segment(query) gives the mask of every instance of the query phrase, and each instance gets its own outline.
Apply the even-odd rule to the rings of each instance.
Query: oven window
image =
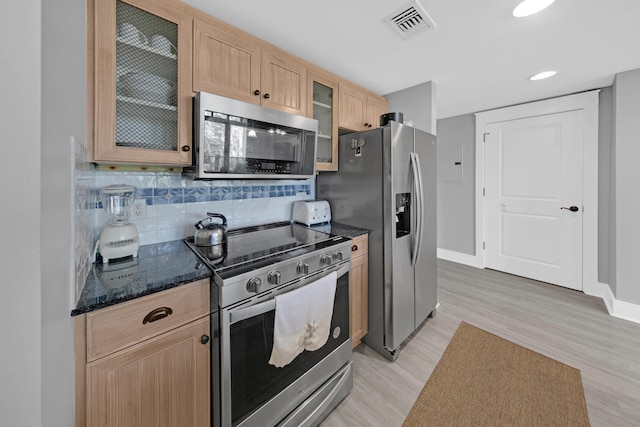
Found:
[[[287,169],[294,173],[302,172],[297,170],[305,158],[305,152],[308,148],[308,132],[298,129],[282,126],[278,126],[255,120],[209,111],[204,122],[204,142],[203,146],[205,171],[212,173],[245,173],[257,171],[278,169],[278,166],[288,165]]]
[[[242,321],[232,325],[230,334],[231,350],[230,356],[231,366],[232,424],[236,425],[271,398],[283,390],[343,343],[349,339],[349,312],[348,273],[338,279],[329,339],[323,347],[313,352],[305,351],[299,355],[289,364],[281,368],[276,368],[268,363],[272,351],[275,310]],[[340,335],[335,339],[332,334],[336,327],[340,328]]]

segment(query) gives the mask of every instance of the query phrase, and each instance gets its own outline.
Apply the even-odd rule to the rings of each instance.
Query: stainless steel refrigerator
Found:
[[[368,314],[368,332],[363,342],[390,360],[395,360],[403,342],[431,315],[435,314],[437,299],[436,231],[436,207],[437,151],[435,135],[392,121],[380,128],[341,136],[339,142],[339,170],[335,172],[323,172],[316,178],[317,198],[329,200],[331,208],[332,221],[369,229]]]

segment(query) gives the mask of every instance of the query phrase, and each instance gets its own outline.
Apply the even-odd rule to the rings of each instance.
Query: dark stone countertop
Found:
[[[326,233],[343,236],[351,239],[358,236],[370,233],[370,230],[355,226],[334,222],[327,223],[317,224],[309,226],[309,228],[315,230]],[[298,224],[304,226],[304,224]]]
[[[212,273],[189,248],[182,240],[140,246],[137,259],[119,262],[114,262],[108,265],[100,264],[94,264],[93,270],[89,275],[75,309],[70,314],[74,316],[127,301],[205,278],[210,277]],[[322,224],[310,227],[319,231],[352,238],[369,233],[369,230],[353,226],[333,222],[328,224]]]
[[[329,233],[334,234],[341,235],[345,237],[352,238],[362,235],[370,233],[370,230],[354,226],[333,222],[326,225],[330,226]]]
[[[329,222],[331,223],[327,223],[312,225],[308,228],[315,230],[326,233],[343,236],[351,239],[361,235],[370,233],[370,230],[358,227],[334,222]]]
[[[77,315],[120,303],[157,292],[210,277],[212,273],[189,248],[182,240],[161,243],[141,246],[138,252],[138,258],[127,261],[113,262],[107,265],[96,263],[85,284],[75,309],[71,311],[71,316]]]

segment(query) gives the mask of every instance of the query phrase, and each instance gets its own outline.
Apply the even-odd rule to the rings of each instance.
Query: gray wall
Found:
[[[460,116],[437,120],[438,150],[438,185],[437,189],[438,243],[438,248],[471,255],[475,255],[475,114],[469,114]]]
[[[4,426],[40,426],[44,418],[41,407],[42,361],[46,355],[42,350],[40,246],[40,144],[41,4],[40,0],[24,0],[18,2],[6,1],[0,2],[0,68],[1,72],[0,89],[2,100],[0,104],[0,143],[2,147],[2,166],[0,170],[0,181],[2,185],[2,208],[0,212],[1,236],[0,257],[2,292],[0,299],[0,424]]]
[[[438,248],[475,256],[475,114],[468,114],[460,116],[437,120],[438,144],[439,148],[438,161],[439,176],[438,185]],[[611,240],[615,241],[615,235],[610,233],[612,221],[615,226],[615,218],[609,213],[615,201],[615,192],[610,191],[615,182],[610,176],[612,130],[612,87],[601,89],[599,109],[599,174],[598,181],[599,203],[598,212],[599,216],[598,231],[598,281],[610,284],[615,294],[615,279],[612,284],[612,273],[610,269],[610,258],[615,259],[615,246],[610,246]],[[455,171],[454,161],[461,161],[461,171]]]
[[[0,353],[0,424],[8,426],[74,426],[74,372],[73,329],[70,311],[73,300],[71,226],[71,188],[70,135],[85,140],[86,42],[85,3],[72,0],[46,1],[26,0],[18,2],[2,2],[0,9],[0,30],[3,42],[0,47],[1,91],[2,95],[0,136],[5,160],[2,167],[3,207],[0,219],[2,226],[2,275],[3,291],[0,315],[2,342]]]
[[[640,281],[637,271],[640,236],[640,222],[637,217],[640,210],[640,201],[638,185],[640,184],[640,168],[638,164],[640,157],[640,69],[617,74],[615,78],[613,107],[614,115],[613,126],[615,130],[614,135],[614,152],[612,173],[614,174],[616,199],[612,202],[615,207],[613,214],[615,230],[615,257],[610,260],[610,270],[615,271],[616,286],[614,294],[618,300],[640,304]]]
[[[617,85],[614,79],[611,96],[611,114],[612,118],[611,129],[611,134],[609,158],[609,180],[608,205],[609,209],[608,248],[607,268],[608,274],[608,283],[613,294],[616,295],[617,289],[617,277],[615,265],[616,255],[616,217],[617,213],[616,208],[616,202],[617,198],[616,189],[615,161],[616,155],[616,131],[615,122]]]
[[[74,212],[71,200],[72,188],[71,145],[70,140],[72,136],[81,141],[86,141],[86,2],[74,0],[58,0],[54,2],[42,0],[42,115],[41,158],[42,178],[41,189],[42,211],[42,301],[42,414],[47,426],[72,426],[74,418],[74,373],[73,326],[70,311],[75,296],[72,257],[75,248],[71,241],[72,234],[71,229]]]
[[[405,122],[412,121],[415,128],[420,129],[435,135],[436,133],[436,119],[435,94],[436,87],[434,83],[430,81],[409,88],[385,95],[389,102],[389,112],[401,112]]]
[[[610,174],[611,166],[612,132],[612,87],[607,87],[600,90],[599,115],[598,156],[598,277],[598,282],[608,284],[615,293],[615,283],[611,284],[611,278],[609,268],[610,246],[610,237],[615,237],[615,233],[610,233],[610,197],[615,197],[611,190]]]

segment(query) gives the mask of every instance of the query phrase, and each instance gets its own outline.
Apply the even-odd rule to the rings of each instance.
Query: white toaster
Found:
[[[325,200],[309,200],[307,201],[297,201],[293,203],[292,221],[309,226],[318,224],[331,222],[331,214],[329,202]]]

